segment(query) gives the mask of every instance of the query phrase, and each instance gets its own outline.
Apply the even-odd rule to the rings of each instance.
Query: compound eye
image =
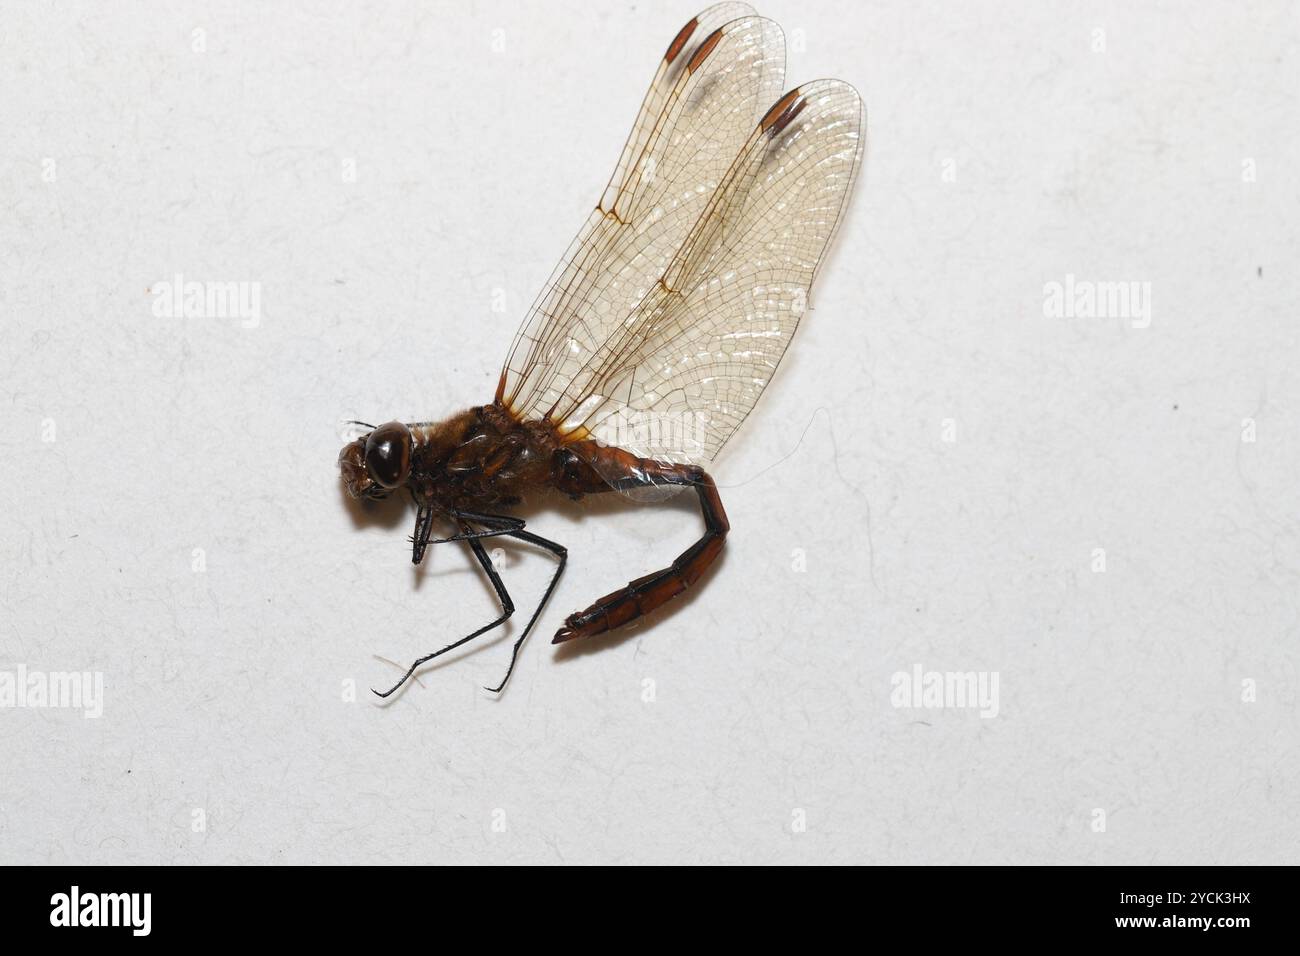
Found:
[[[399,422],[390,422],[375,429],[366,440],[365,461],[368,472],[375,482],[388,489],[396,488],[405,481],[410,467],[411,435],[405,425]]]

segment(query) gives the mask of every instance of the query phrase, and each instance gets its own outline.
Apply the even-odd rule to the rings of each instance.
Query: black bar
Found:
[[[607,879],[586,885],[586,874],[573,871],[551,878],[529,875],[526,891],[509,889],[511,874],[493,873],[479,884],[473,872],[435,873],[415,868],[184,867],[9,867],[0,908],[7,943],[37,936],[44,942],[75,934],[80,942],[200,939],[206,943],[251,941],[269,925],[291,933],[296,943],[427,941],[451,920],[459,928],[498,927],[505,906],[510,925],[527,926],[531,907],[552,926],[558,918],[601,919],[622,912],[625,931],[651,939],[690,920],[705,939],[761,934],[774,922],[814,940],[841,931],[862,942],[903,936],[917,943],[1132,941],[1180,946],[1198,939],[1226,945],[1292,938],[1291,871],[1281,868],[1135,868],[1025,867],[843,868],[837,873],[754,873],[757,885],[748,889],[745,872],[695,888],[692,873],[673,874],[670,893],[653,874],[629,874],[611,898]],[[117,926],[70,926],[74,885],[81,923],[117,914]],[[436,901],[457,900],[450,913]]]

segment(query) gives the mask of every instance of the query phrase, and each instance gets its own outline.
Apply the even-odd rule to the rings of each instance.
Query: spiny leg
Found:
[[[420,504],[417,500],[417,513],[414,533],[409,539],[413,547],[412,556],[412,563],[417,565],[421,563],[432,532],[434,513],[432,508],[427,504]]]
[[[490,518],[500,523],[494,525],[489,525],[483,529],[464,532],[441,539],[433,539],[428,543],[433,544],[446,543],[507,535],[515,531],[521,531],[526,526],[524,520],[508,516],[479,516],[461,512],[461,516],[484,525],[483,518]]]
[[[402,666],[397,662],[388,658],[375,654],[374,659],[391,666],[398,670],[403,670]],[[420,679],[418,674],[412,674],[409,679],[413,681],[423,689],[424,685]]]
[[[469,635],[415,661],[397,683],[386,692],[371,691],[381,698],[387,698],[402,686],[420,666],[464,644],[504,623],[513,613],[515,609],[513,602],[491,560],[478,538],[511,533],[520,534],[524,532],[513,527],[497,530],[491,534],[479,535],[470,534],[471,528],[463,522],[464,538],[487,574],[503,607],[503,615]]]
[[[442,539],[430,539],[435,515],[430,505],[417,503],[417,512],[415,532],[409,539],[413,546],[412,562],[417,565],[421,563],[428,545],[495,536],[505,533],[507,529],[522,530],[525,526],[525,520],[507,515],[476,515],[465,513],[457,516],[468,518],[486,526],[486,530],[463,529],[461,533]]]
[[[603,597],[584,610],[570,615],[552,640],[556,644],[582,637],[592,636],[624,625],[656,609],[695,584],[720,553],[730,526],[713,479],[699,467],[662,463],[647,459],[638,459],[618,449],[602,449],[611,459],[622,463],[625,476],[615,481],[614,487],[620,489],[649,486],[676,485],[695,488],[699,498],[706,531],[703,536],[668,567],[630,582],[627,586]]]
[[[508,536],[532,543],[551,551],[558,559],[558,565],[542,597],[524,630],[513,646],[509,666],[503,680],[494,688],[484,688],[494,693],[500,693],[512,674],[522,644],[528,636],[549,599],[567,563],[567,550],[564,546],[521,529],[516,529],[504,532]]]

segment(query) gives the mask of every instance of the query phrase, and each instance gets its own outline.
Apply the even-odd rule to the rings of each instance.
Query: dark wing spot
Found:
[[[679,32],[670,45],[665,55],[665,62],[671,64],[678,55],[698,26],[698,18],[692,18]]]
[[[722,27],[712,33],[701,45],[692,56],[687,66],[688,72],[694,73],[722,39]]]
[[[780,134],[806,106],[807,101],[801,98],[800,91],[796,89],[790,91],[774,104],[760,122],[760,128],[774,137]]]

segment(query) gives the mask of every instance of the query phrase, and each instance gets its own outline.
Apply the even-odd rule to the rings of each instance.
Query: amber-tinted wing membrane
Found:
[[[668,267],[653,289],[569,379],[551,417],[562,432],[579,439],[589,434],[648,457],[702,463],[712,459],[745,419],[774,373],[807,307],[808,293],[846,205],[860,164],[865,120],[860,99],[852,87],[834,79],[806,84],[782,97],[759,122]]]
[[[519,419],[543,417],[569,386],[572,378],[625,322],[667,268],[771,100],[779,94],[784,78],[784,39],[779,27],[738,2],[712,6],[681,29],[668,47],[607,190],[543,290],[512,344],[497,396]]]

